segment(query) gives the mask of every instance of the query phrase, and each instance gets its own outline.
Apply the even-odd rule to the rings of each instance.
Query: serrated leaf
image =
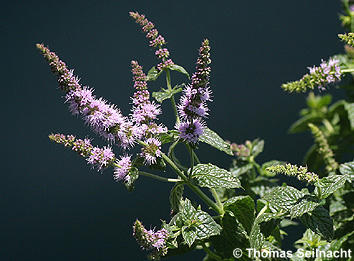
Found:
[[[319,204],[319,200],[315,197],[310,195],[306,195],[302,192],[290,186],[285,186],[283,187],[278,187],[274,189],[269,193],[264,196],[263,198],[273,205],[280,208],[290,212],[292,218],[300,216],[316,208]]]
[[[188,73],[183,67],[179,65],[174,64],[168,67],[170,68],[168,69],[172,70],[177,71],[186,75],[187,75],[188,78],[190,78],[189,74]]]
[[[196,210],[191,203],[189,199],[185,199],[182,206],[182,210],[180,213],[181,221],[185,224],[182,228],[182,235],[186,243],[190,246],[196,240],[200,240],[208,238],[212,236],[217,235],[221,232],[221,228],[214,220],[209,214],[201,210]]]
[[[182,184],[176,183],[172,189],[170,193],[170,197],[169,197],[171,208],[175,213],[178,213],[180,211],[182,203],[183,193],[184,189],[184,185]]]
[[[230,144],[226,142],[216,133],[210,129],[209,128],[205,128],[203,134],[200,136],[199,141],[206,143],[219,150],[224,152],[229,155],[233,155],[233,153],[230,147]]]
[[[209,163],[210,164],[199,164],[194,167],[192,172],[190,176],[192,179],[198,186],[210,188],[222,187],[225,188],[238,188],[242,186],[239,179],[231,174],[229,171],[220,168],[216,166]]]
[[[148,73],[146,79],[148,81],[156,81],[157,78],[161,75],[162,71],[159,71],[155,66],[151,68]]]
[[[174,95],[182,91],[182,89],[181,85],[177,85],[171,90],[163,89],[163,88],[159,91],[158,92],[154,92],[152,93],[152,97],[153,97],[160,103],[161,103],[165,100],[170,98]]]
[[[349,120],[352,131],[354,128],[354,103],[344,103],[344,107],[347,112],[348,116],[348,120]]]
[[[346,175],[333,175],[331,176],[325,177],[321,179],[314,184],[315,185],[315,189],[314,191],[315,195],[321,199],[325,199],[337,190],[342,187],[348,178],[348,176]]]
[[[323,206],[319,206],[311,212],[307,213],[306,213],[301,217],[301,221],[309,228],[314,232],[320,235],[326,239],[326,240],[331,241],[333,237],[333,221],[329,214],[329,213]]]
[[[228,210],[232,212],[237,218],[237,219],[243,226],[247,232],[248,234],[251,231],[255,216],[255,205],[253,199],[249,196],[236,196],[232,198],[231,198],[225,202],[224,203],[224,211]]]
[[[217,254],[224,259],[233,257],[233,249],[238,248],[244,249],[244,250],[250,246],[249,239],[246,232],[240,223],[231,211],[226,211],[224,215],[220,221],[220,225],[222,226],[222,230],[220,235],[212,237],[210,239],[213,245],[213,247]],[[247,260],[246,256],[245,259],[243,260]],[[242,260],[241,258],[237,260]]]

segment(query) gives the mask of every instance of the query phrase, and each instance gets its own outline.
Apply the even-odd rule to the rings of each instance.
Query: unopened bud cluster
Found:
[[[308,172],[308,171],[307,167],[292,165],[288,163],[289,164],[283,165],[277,165],[271,166],[265,169],[267,170],[274,173],[279,174],[284,174],[288,176],[293,176],[297,178],[297,179],[301,181],[305,181],[308,183],[314,184],[315,182],[319,180],[319,179],[318,175],[312,172]]]

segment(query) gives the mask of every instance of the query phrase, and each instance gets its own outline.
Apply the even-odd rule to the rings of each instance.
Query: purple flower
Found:
[[[45,58],[49,63],[52,70],[58,77],[60,87],[65,93],[66,103],[68,103],[70,111],[75,115],[81,115],[84,120],[92,129],[97,134],[125,148],[132,145],[135,140],[134,131],[132,131],[131,124],[127,118],[123,116],[119,109],[114,105],[109,104],[108,102],[101,98],[97,99],[93,94],[93,89],[86,87],[82,87],[79,83],[78,77],[74,76],[73,71],[68,69],[65,63],[60,60],[58,56],[42,44],[37,44],[37,48],[41,51]],[[124,129],[126,126],[128,129]]]
[[[307,76],[306,74],[302,80],[309,78],[310,83],[314,86],[317,86],[320,91],[325,90],[325,87],[329,84],[333,83],[338,82],[341,80],[341,73],[339,65],[339,60],[335,59],[329,59],[328,63],[327,61],[321,60],[321,63],[319,67],[308,67],[310,74]]]
[[[190,122],[181,122],[178,126],[178,130],[180,133],[180,138],[187,142],[192,143],[194,144],[198,142],[199,138],[203,133],[203,129],[204,127],[202,123],[198,120],[193,120]]]
[[[130,179],[129,172],[132,167],[131,156],[122,156],[119,161],[116,162],[119,167],[115,167],[114,170],[114,179],[118,181],[121,180],[125,181],[123,182],[128,182]]]
[[[197,119],[201,117],[206,117],[208,109],[206,103],[208,101],[210,101],[211,92],[208,86],[209,82],[209,78],[210,70],[209,64],[211,63],[209,51],[210,51],[209,42],[208,40],[204,40],[201,47],[199,51],[199,56],[197,60],[196,72],[193,74],[192,79],[191,85],[187,86],[184,91],[184,95],[181,97],[179,107],[178,105],[179,114],[182,119],[187,120]]]
[[[141,155],[144,159],[144,162],[149,165],[155,164],[157,160],[157,157],[161,157],[161,143],[158,139],[154,138],[149,138],[144,142],[148,145],[144,147],[143,146]]]
[[[176,126],[180,133],[180,138],[187,142],[194,143],[194,144],[198,142],[199,138],[203,133],[204,126],[201,122],[201,118],[206,118],[208,114],[208,108],[206,102],[211,100],[211,91],[208,85],[209,83],[209,75],[211,70],[209,66],[211,62],[210,57],[210,49],[208,40],[204,40],[200,49],[199,50],[199,56],[197,60],[196,72],[193,75],[191,79],[191,84],[183,90],[184,94],[180,99],[180,102],[178,108],[179,115],[182,120],[180,124]]]
[[[98,170],[101,170],[106,168],[115,161],[115,156],[110,147],[105,147],[101,148],[95,147],[91,150],[91,155],[86,159],[89,165],[90,163],[93,167],[97,167]]]
[[[151,250],[153,251],[151,257],[153,259],[160,259],[160,256],[163,256],[167,254],[167,248],[166,244],[168,237],[168,231],[164,228],[155,232],[154,230],[147,230],[139,220],[136,220],[133,227],[133,235],[144,250]]]
[[[72,135],[52,134],[48,136],[51,140],[59,144],[61,144],[67,147],[72,147],[72,150],[77,152],[81,157],[86,157],[87,162],[93,166],[93,167],[97,167],[98,170],[102,170],[106,168],[110,165],[115,161],[115,155],[110,147],[105,147],[101,148],[97,147],[93,147],[91,144],[91,140],[86,138],[85,140],[80,139],[76,139],[76,137]]]

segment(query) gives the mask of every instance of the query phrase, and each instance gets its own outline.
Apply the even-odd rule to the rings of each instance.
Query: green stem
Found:
[[[208,248],[204,242],[203,241],[202,246],[204,250],[208,255],[210,257],[218,261],[222,261],[222,258],[213,252]]]
[[[139,175],[140,175],[152,178],[158,180],[166,182],[171,182],[176,183],[181,181],[181,179],[179,179],[167,178],[155,175],[147,172],[139,171]]]
[[[222,204],[220,199],[215,189],[216,188],[211,188],[210,190],[213,196],[216,201],[217,205],[222,209],[223,209],[223,204]]]
[[[179,123],[180,121],[178,114],[178,113],[175,100],[174,95],[172,95],[170,99],[171,100],[171,104],[174,112],[174,114],[176,118],[176,122]],[[169,91],[172,91],[171,80],[170,74],[170,70],[167,69],[166,72],[166,81],[167,87]]]

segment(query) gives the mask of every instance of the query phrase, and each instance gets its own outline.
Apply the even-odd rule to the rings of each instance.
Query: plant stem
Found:
[[[166,182],[171,182],[176,183],[181,181],[181,179],[179,179],[167,178],[152,174],[147,172],[139,171],[139,175],[140,175],[152,178],[158,180]]]
[[[210,190],[213,196],[216,201],[217,205],[222,209],[223,209],[223,204],[222,204],[220,199],[215,189],[216,188],[211,188]]]
[[[176,122],[179,123],[180,121],[178,114],[176,105],[174,97],[174,95],[172,95],[170,99],[171,100],[171,104],[176,118]],[[166,72],[166,81],[167,87],[169,91],[172,91],[171,80],[170,74],[170,70],[167,69]]]
[[[208,248],[204,242],[203,241],[202,246],[204,250],[209,256],[210,257],[218,261],[222,261],[222,258],[213,252]]]
[[[354,69],[341,69],[341,71],[340,69],[341,73],[349,73],[354,72]]]
[[[256,219],[260,217],[261,215],[265,213],[268,208],[268,202],[261,210],[258,214],[256,218]]]
[[[163,153],[161,153],[162,158],[165,160],[176,173],[200,198],[216,212],[221,215],[225,214],[224,213],[224,210],[218,206],[203,192],[196,186],[191,183],[188,179],[182,172],[175,164],[172,160]]]

